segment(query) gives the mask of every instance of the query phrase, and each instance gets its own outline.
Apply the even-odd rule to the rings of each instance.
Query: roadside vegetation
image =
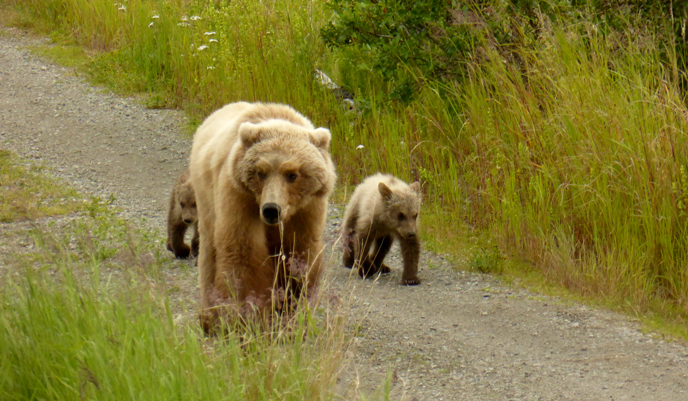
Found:
[[[688,307],[688,149],[686,142],[688,119],[685,104],[686,6],[670,2],[620,1],[458,1],[422,0],[407,2],[339,0],[278,2],[175,0],[168,1],[132,0],[119,3],[102,0],[0,0],[7,10],[5,22],[49,34],[59,46],[84,46],[87,56],[82,68],[93,80],[126,93],[146,92],[149,107],[183,107],[197,122],[220,105],[236,100],[286,102],[334,132],[332,149],[343,187],[379,170],[423,183],[425,236],[434,249],[451,253],[467,236],[488,237],[498,246],[479,245],[468,264],[481,271],[521,275],[521,267],[535,268],[547,282],[633,314],[666,322],[684,337]],[[313,78],[316,67],[355,94],[357,112],[345,111],[333,94]]]
[[[335,386],[348,342],[343,326],[345,321],[328,300],[299,308],[289,323],[279,324],[269,333],[250,330],[230,334],[221,339],[208,339],[200,331],[195,306],[177,294],[182,291],[172,275],[162,270],[192,269],[184,264],[173,264],[159,234],[134,227],[111,210],[111,200],[89,199],[67,189],[68,194],[78,200],[75,207],[52,209],[40,219],[4,224],[0,271],[0,400],[144,399],[148,400],[199,399],[245,400],[250,399],[320,400],[335,399],[335,391],[356,397],[355,390]],[[53,193],[64,197],[64,186],[3,150],[1,178],[5,189],[7,169],[22,177],[22,191],[3,191],[2,202],[32,204],[43,198],[39,193]]]
[[[65,186],[57,184],[44,176],[40,167],[29,165],[22,166],[17,158],[10,152],[0,149],[0,222],[5,223],[34,219],[41,217],[65,214],[78,210],[82,203],[81,198],[75,191]]]

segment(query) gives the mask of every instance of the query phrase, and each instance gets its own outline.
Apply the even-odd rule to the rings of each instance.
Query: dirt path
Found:
[[[455,272],[440,255],[424,254],[421,261],[423,284],[417,287],[399,287],[400,265],[398,257],[391,260],[392,274],[375,282],[349,277],[349,271],[339,266],[339,253],[334,250],[328,268],[330,278],[340,294],[352,294],[350,316],[363,316],[363,336],[355,339],[351,362],[342,375],[343,386],[358,386],[368,394],[383,382],[388,366],[392,372],[392,399],[441,400],[688,400],[688,346],[657,340],[640,332],[637,324],[618,314],[563,303],[558,300],[504,287],[488,276]],[[168,190],[177,173],[183,168],[190,149],[190,138],[182,134],[183,117],[177,112],[146,110],[135,102],[90,87],[67,70],[31,56],[25,49],[30,40],[0,34],[0,146],[52,167],[57,174],[81,191],[106,198],[112,193],[127,218],[146,218],[150,228],[163,229]],[[197,293],[194,269],[187,269],[187,273],[174,277],[186,283],[183,293],[194,304]],[[338,218],[332,217],[326,234],[329,245],[335,242]],[[342,211],[333,210],[333,217]]]

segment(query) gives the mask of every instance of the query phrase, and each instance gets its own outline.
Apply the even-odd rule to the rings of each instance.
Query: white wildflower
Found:
[[[211,38],[209,41],[209,43],[216,42],[218,42],[218,40],[216,39]]]
[[[192,16],[191,15],[190,20],[195,21],[203,19],[199,16]]]
[[[150,18],[155,19],[159,19],[159,15],[154,15]]]
[[[150,28],[152,28],[154,26],[154,22],[152,22],[147,26]]]
[[[191,25],[190,24],[186,22],[181,22],[176,25],[183,27],[187,27]]]
[[[181,21],[188,21],[188,17],[184,15],[184,16],[181,17]]]
[[[201,51],[209,48],[209,46],[205,45],[204,45],[200,46],[199,45],[198,50]]]
[[[356,148],[356,149],[360,149],[364,148],[364,145],[363,144],[359,144]]]
[[[213,66],[207,66],[207,70],[212,70],[216,68]]]
[[[204,32],[204,35],[209,36],[215,35],[217,33],[214,31],[210,31],[208,32]]]

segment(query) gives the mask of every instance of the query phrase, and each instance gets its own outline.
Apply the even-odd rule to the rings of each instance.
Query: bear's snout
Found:
[[[264,221],[268,224],[273,225],[279,223],[281,210],[280,206],[275,203],[266,203],[262,208],[261,212]]]

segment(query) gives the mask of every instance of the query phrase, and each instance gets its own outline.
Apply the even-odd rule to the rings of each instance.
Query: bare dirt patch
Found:
[[[340,383],[343,388],[357,387],[369,395],[384,382],[389,371],[391,399],[532,400],[688,400],[688,349],[684,344],[666,342],[641,333],[637,323],[622,315],[536,295],[521,289],[508,288],[490,276],[459,272],[442,256],[425,252],[421,257],[420,287],[400,287],[401,259],[396,248],[388,257],[393,274],[374,280],[363,281],[342,266],[336,243],[341,211],[333,207],[326,235],[329,257],[328,278],[348,307],[352,323],[362,323],[354,335],[350,364],[344,367]],[[25,47],[36,40],[21,37],[15,30],[0,36],[0,146],[51,168],[53,173],[79,191],[106,199],[112,194],[125,219],[164,233],[166,199],[177,175],[186,165],[192,139],[183,133],[184,117],[177,111],[144,109],[136,100],[120,98],[100,88],[91,87],[71,71],[30,55]],[[193,262],[170,261],[163,274],[183,312],[192,317],[198,296]],[[2,249],[10,249],[11,234],[1,236]],[[11,232],[5,224],[0,232]]]

